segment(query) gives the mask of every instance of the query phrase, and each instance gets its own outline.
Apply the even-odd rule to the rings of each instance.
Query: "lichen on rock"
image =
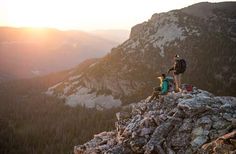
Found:
[[[205,153],[211,153],[213,146],[218,146],[219,142],[226,144],[226,140],[230,142],[228,149],[235,152],[235,135],[229,139],[224,139],[224,143],[221,139],[216,139],[221,136],[231,132],[235,132],[235,118],[233,118],[235,114],[236,108],[235,104],[236,102],[233,97],[216,97],[212,94],[198,89],[197,92],[189,93],[188,94],[180,93],[174,94],[172,93],[165,96],[161,100],[154,100],[149,103],[144,100],[132,105],[130,112],[122,111],[117,114],[116,130],[109,132],[104,132],[95,136],[92,140],[82,145],[76,146],[74,147],[75,154],[84,153],[84,154],[91,153],[143,153],[147,154],[156,153]],[[225,107],[226,104],[231,107]],[[227,146],[225,145],[220,145],[221,146]]]

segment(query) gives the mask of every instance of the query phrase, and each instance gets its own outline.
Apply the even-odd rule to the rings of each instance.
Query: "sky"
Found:
[[[148,20],[155,13],[166,12],[175,9],[179,9],[191,5],[195,3],[202,2],[202,0],[0,0],[0,26],[23,27],[50,27],[59,29],[63,30],[76,29],[80,30],[89,31],[103,29],[124,29],[129,30],[133,26],[137,24]],[[223,0],[209,0],[209,2],[219,2]]]

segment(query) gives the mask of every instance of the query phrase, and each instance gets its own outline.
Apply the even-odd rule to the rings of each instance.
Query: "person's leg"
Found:
[[[177,75],[179,76],[178,79],[179,90],[182,91],[181,81],[182,75],[182,74]]]
[[[164,95],[161,96],[160,94],[159,101],[161,103],[165,102],[164,101]]]
[[[177,91],[178,93],[179,89],[179,75],[175,74],[174,73],[175,86],[175,91]]]
[[[159,95],[160,91],[155,91],[154,94],[154,99],[160,98],[159,97]]]
[[[155,95],[155,90],[152,94],[151,98],[147,101],[150,102],[154,99]]]
[[[158,99],[159,97],[160,91],[155,91],[157,90],[153,91],[152,95],[148,102],[150,102],[155,99]],[[159,87],[158,88],[159,90]]]

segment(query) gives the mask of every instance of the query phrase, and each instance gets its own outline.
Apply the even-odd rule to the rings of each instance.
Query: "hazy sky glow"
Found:
[[[130,29],[134,25],[141,22],[148,20],[152,14],[161,12],[165,12],[174,9],[178,9],[202,1],[200,0],[0,0],[0,26],[28,27],[52,27],[62,29],[76,29],[85,30],[108,29]],[[220,0],[209,0],[209,2],[220,2]]]

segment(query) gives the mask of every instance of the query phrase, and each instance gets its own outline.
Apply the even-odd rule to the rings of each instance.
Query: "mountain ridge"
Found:
[[[71,91],[67,93],[63,90],[69,82],[63,81],[59,91],[56,87],[50,89],[54,95],[64,98],[69,105],[71,94],[81,96],[80,89],[85,87],[89,90],[82,95],[93,93],[97,96],[112,96],[114,101],[118,99],[124,104],[135,102],[147,97],[152,91],[152,87],[158,86],[156,75],[167,71],[172,65],[173,55],[178,54],[187,61],[187,69],[183,77],[183,82],[192,84],[198,87],[220,95],[236,95],[236,76],[235,72],[236,58],[235,52],[236,48],[235,40],[236,36],[236,31],[235,27],[236,21],[235,17],[236,13],[235,11],[228,13],[225,9],[236,5],[235,1],[228,5],[227,1],[222,3],[202,3],[189,6],[191,8],[200,5],[213,5],[217,8],[222,8],[222,4],[224,9],[210,9],[213,15],[204,19],[185,13],[186,8],[178,10],[175,10],[164,13],[155,14],[148,20],[131,28],[130,38],[123,43],[112,49],[109,53],[98,62],[87,69],[74,75],[81,75],[76,85],[71,85]],[[86,102],[81,102],[77,99],[70,103],[77,104],[86,104]],[[94,100],[89,100],[90,103]]]
[[[59,71],[73,67],[84,60],[90,58],[97,58],[105,55],[116,43],[106,39],[98,37],[82,31],[77,31],[73,30],[67,31],[61,31],[56,29],[48,28],[20,28],[4,27],[0,27],[0,72],[11,76],[16,79],[33,77],[36,76],[43,75]]]
[[[98,30],[90,31],[88,32],[90,33],[97,36],[107,39],[112,40],[118,43],[119,44],[126,40],[127,39],[128,39],[129,32],[128,30],[120,29],[106,29],[102,30]]]

